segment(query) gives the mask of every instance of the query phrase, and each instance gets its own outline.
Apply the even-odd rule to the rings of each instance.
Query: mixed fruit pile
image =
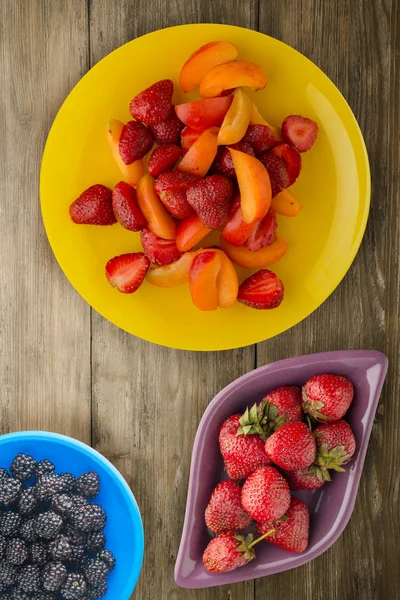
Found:
[[[283,386],[268,393],[259,404],[255,404],[243,414],[234,414],[222,424],[219,436],[219,445],[228,479],[219,483],[213,492],[205,512],[205,522],[210,532],[216,536],[209,543],[203,555],[205,569],[213,573],[227,572],[244,565],[255,558],[254,546],[263,540],[290,552],[303,552],[307,548],[309,532],[309,512],[306,504],[298,498],[291,496],[291,491],[317,489],[331,480],[330,471],[344,471],[343,466],[351,460],[356,448],[356,441],[350,425],[343,419],[353,400],[354,389],[350,380],[343,376],[328,374],[319,374],[307,381],[302,389],[296,386]],[[252,533],[242,535],[238,533],[248,528],[253,522],[260,536],[255,540]]]
[[[56,474],[54,465],[47,459],[36,462],[34,458],[25,454],[18,454],[11,463],[10,474],[5,468],[0,468],[0,597],[4,600],[96,600],[104,597],[107,592],[107,578],[117,562],[111,551],[105,548],[106,540],[104,529],[107,517],[103,507],[91,502],[100,492],[100,478],[93,470],[76,477],[70,473]]]
[[[106,264],[106,275],[109,282],[121,292],[131,293],[137,290],[145,278],[154,286],[169,287],[188,282],[193,303],[202,311],[231,306],[236,300],[258,310],[278,307],[283,300],[284,288],[278,277],[266,268],[280,260],[287,251],[287,243],[277,236],[277,215],[296,216],[302,205],[288,189],[298,178],[302,163],[300,153],[309,150],[317,137],[318,127],[314,121],[298,115],[287,116],[280,128],[272,127],[261,115],[245,89],[262,90],[267,84],[266,74],[257,64],[238,59],[238,51],[232,43],[216,40],[201,47],[183,65],[179,81],[182,92],[189,92],[197,88],[202,99],[173,106],[174,83],[168,79],[157,82],[134,97],[129,107],[133,119],[126,124],[113,119],[107,126],[112,152],[123,178],[112,190],[101,184],[92,185],[70,206],[70,215],[75,224],[112,225],[117,222],[130,231],[139,232],[144,252],[127,253],[113,258]],[[220,229],[219,247],[201,248],[207,234]],[[259,270],[239,284],[234,264]]]

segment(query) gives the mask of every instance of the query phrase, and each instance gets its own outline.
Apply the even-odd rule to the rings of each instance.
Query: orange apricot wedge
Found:
[[[254,90],[263,89],[267,83],[267,78],[265,73],[261,67],[249,61],[232,61],[213,67],[201,80],[199,89],[201,98],[210,98],[219,96],[226,90],[239,87],[248,87]]]
[[[246,91],[242,88],[239,88],[234,91],[232,103],[229,108],[222,123],[218,136],[218,145],[230,145],[239,142],[244,136],[247,130],[250,120],[251,107],[252,103]]]
[[[222,250],[214,250],[220,254],[221,262],[221,269],[217,278],[218,302],[218,307],[223,308],[227,308],[233,305],[237,298],[239,287],[238,279],[236,271],[231,261],[228,257]]]
[[[293,217],[297,215],[302,208],[302,205],[295,195],[288,189],[284,189],[278,194],[272,198],[271,205],[271,209],[277,213],[284,216]]]
[[[154,179],[149,175],[144,175],[140,180],[137,189],[137,197],[140,208],[148,223],[148,227],[159,237],[167,240],[175,239],[176,235],[176,223],[163,204],[157,195],[154,190]]]
[[[186,252],[188,253],[183,254],[180,259],[170,264],[163,266],[161,266],[149,271],[147,275],[147,281],[153,285],[160,287],[170,287],[180,285],[187,282],[189,278],[189,272],[195,253]]]
[[[176,243],[178,249],[182,252],[186,252],[190,250],[198,243],[209,233],[212,231],[201,222],[196,213],[184,219],[179,223],[177,228]]]
[[[193,303],[201,310],[204,311],[216,310],[218,307],[218,300],[219,298],[217,282],[222,264],[220,254],[212,250],[209,250],[196,255],[191,264],[189,272],[189,287]]]
[[[124,124],[121,121],[113,119],[106,124],[108,133],[108,137],[113,156],[116,163],[122,174],[124,180],[132,186],[136,187],[144,173],[144,163],[142,158],[128,165],[124,163],[120,155],[119,148],[119,141]]]
[[[249,224],[264,217],[270,207],[272,195],[270,178],[266,169],[262,163],[256,158],[243,152],[229,148],[232,158],[239,186],[241,201],[241,209],[244,221]]]
[[[263,118],[254,102],[252,104],[250,116],[250,124],[254,125],[257,124],[261,124],[267,126],[271,130],[275,137],[277,141],[284,141],[284,139],[280,128],[275,127],[271,125]]]
[[[234,61],[238,55],[238,51],[236,47],[229,42],[221,41],[213,41],[202,46],[192,54],[182,67],[179,80],[180,86],[184,92],[188,92],[194,89],[198,86],[205,75],[212,69],[217,66],[230,61]]]
[[[177,167],[179,171],[181,171],[204,177],[209,169],[217,153],[218,143],[218,128],[210,128],[202,133],[189,149]]]
[[[244,246],[239,247],[231,245],[221,237],[220,242],[220,247],[234,263],[243,267],[252,268],[262,268],[267,267],[276,263],[285,255],[288,247],[286,241],[281,238],[277,238],[273,243],[255,252],[250,250]]]

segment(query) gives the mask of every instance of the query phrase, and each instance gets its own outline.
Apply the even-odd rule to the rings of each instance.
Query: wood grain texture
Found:
[[[51,123],[60,105],[71,88],[86,71],[88,64],[87,10],[85,4],[78,0],[66,2],[59,0],[50,3],[32,0],[3,0],[0,4],[0,67],[2,92],[0,96],[0,168],[1,224],[0,251],[2,265],[0,269],[0,375],[1,379],[0,428],[2,432],[24,429],[44,429],[63,432],[90,442],[90,309],[69,284],[56,263],[46,238],[41,218],[39,199],[39,170],[44,143]]]

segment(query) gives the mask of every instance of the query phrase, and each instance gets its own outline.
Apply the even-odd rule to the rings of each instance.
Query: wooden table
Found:
[[[284,598],[288,600],[394,600],[399,598],[400,472],[400,407],[399,280],[400,222],[399,212],[400,132],[400,4],[396,0],[128,0],[0,0],[1,89],[0,136],[1,259],[0,276],[0,426],[2,432],[33,428],[63,432],[93,445],[118,467],[131,485],[143,513],[146,540],[144,569],[133,597],[139,600],[255,600]],[[49,128],[65,96],[88,69],[116,47],[151,30],[182,23],[209,21],[230,23],[256,29],[285,41],[317,63],[340,88],[355,113],[367,142],[371,164],[373,188],[371,214],[363,244],[351,269],[338,289],[311,317],[275,339],[237,351],[201,354],[160,348],[130,336],[103,319],[80,298],[63,275],[50,250],[41,221],[38,192],[40,159]],[[236,586],[200,591],[181,590],[174,585],[173,572],[183,521],[192,444],[201,415],[215,393],[235,378],[257,366],[283,358],[318,351],[361,348],[382,350],[390,357],[390,368],[375,423],[356,505],[350,523],[336,544],[317,560],[293,571]]]

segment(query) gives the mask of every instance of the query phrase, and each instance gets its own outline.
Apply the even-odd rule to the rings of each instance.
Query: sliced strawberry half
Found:
[[[118,221],[125,229],[137,232],[147,226],[147,222],[139,206],[135,189],[124,181],[120,181],[115,187],[112,193],[112,205],[115,216]]]
[[[302,165],[301,156],[297,150],[287,144],[279,144],[269,152],[274,155],[282,159],[285,163],[287,171],[289,181],[288,186],[292,185],[297,179],[300,173]]]
[[[312,147],[317,137],[319,129],[317,123],[310,119],[297,115],[290,115],[283,121],[282,128],[282,132],[285,140],[300,152],[306,152]]]
[[[249,307],[263,310],[277,308],[282,302],[284,295],[284,286],[277,276],[271,271],[267,269],[262,269],[248,278],[240,285],[237,300]]]
[[[275,212],[271,210],[269,210],[265,217],[258,222],[253,228],[251,233],[247,240],[246,245],[249,250],[255,252],[273,243],[276,239],[277,222]]]
[[[251,124],[248,128],[246,133],[242,141],[251,145],[254,151],[256,156],[260,156],[274,147],[278,143],[274,135],[269,127],[265,125],[259,124]]]
[[[119,152],[124,164],[128,165],[145,156],[150,150],[153,144],[153,138],[151,133],[148,128],[141,123],[136,121],[130,121],[123,127],[119,141]]]
[[[112,202],[112,194],[111,189],[101,184],[96,184],[85,190],[71,205],[69,209],[69,213],[71,218],[74,223],[79,224],[97,225],[104,226],[116,223],[116,218],[113,211]]]
[[[146,124],[151,125],[165,121],[168,117],[171,111],[172,106],[173,82],[168,79],[164,79],[157,82],[144,90],[132,99],[129,109],[133,118]]]
[[[176,144],[168,144],[155,148],[150,157],[148,164],[148,172],[153,177],[158,177],[161,173],[172,169],[176,164],[178,160],[182,155],[182,151]]]
[[[146,228],[141,231],[141,240],[144,251],[151,263],[157,265],[167,265],[176,261],[180,258],[181,254],[176,245],[175,240],[170,240],[162,239],[152,232],[150,228]]]
[[[150,266],[150,262],[147,256],[143,253],[130,253],[117,256],[108,261],[105,270],[107,279],[112,286],[117,288],[121,293],[133,293],[139,288],[143,281]]]

